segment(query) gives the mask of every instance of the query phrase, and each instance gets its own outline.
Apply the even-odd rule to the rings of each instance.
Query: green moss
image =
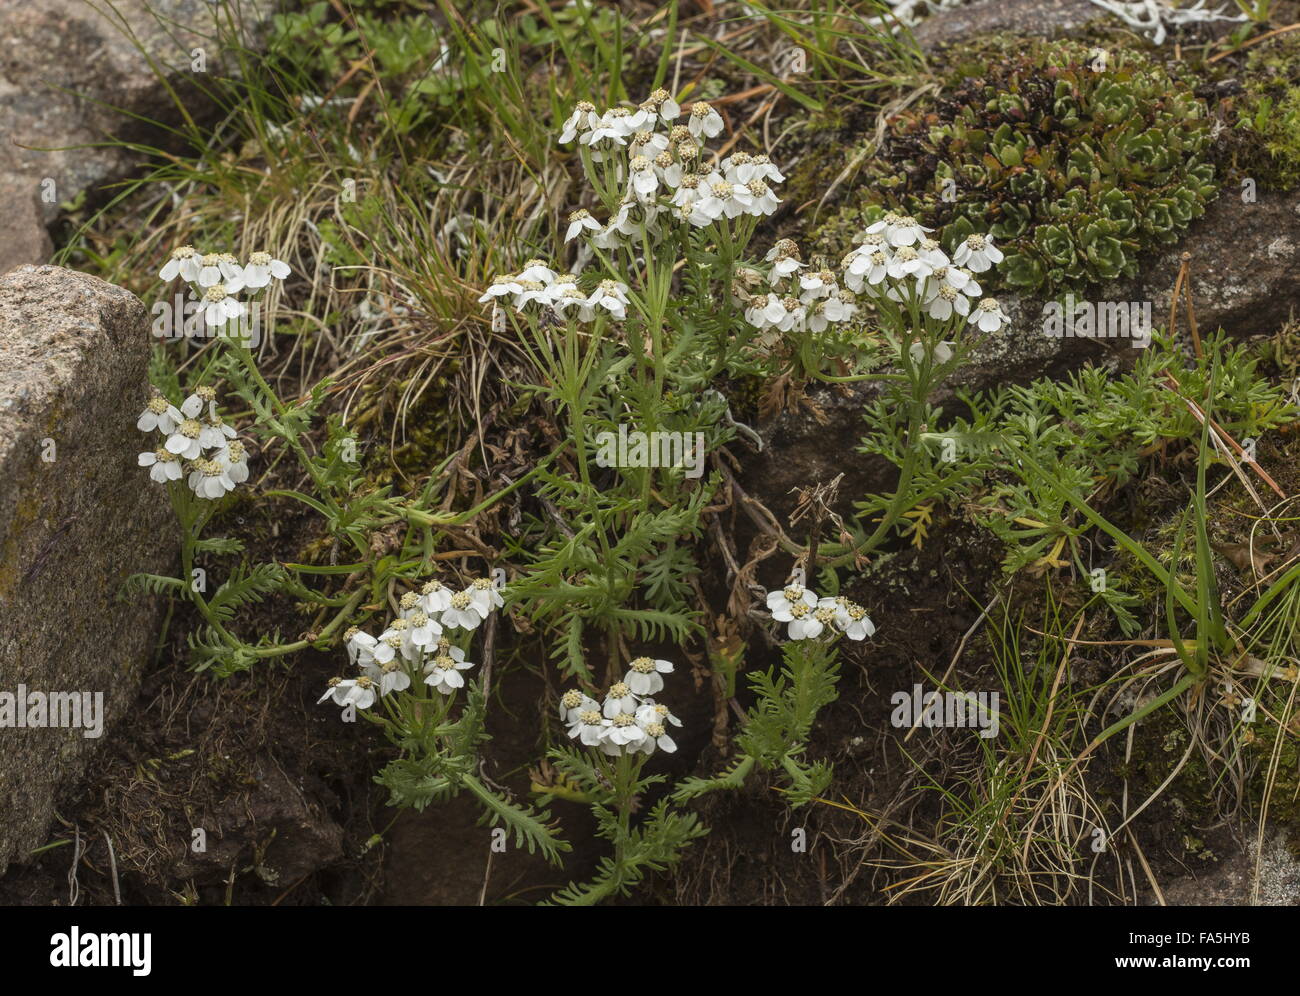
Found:
[[[1250,784],[1250,794],[1257,811],[1262,807],[1267,775],[1279,736],[1282,737],[1274,784],[1268,800],[1268,822],[1284,829],[1289,850],[1300,859],[1300,738],[1295,731],[1293,723],[1291,731],[1284,731],[1276,724],[1257,714],[1258,719],[1247,735],[1247,749],[1249,758],[1257,764],[1256,774]],[[1279,704],[1277,713],[1283,712]]]
[[[1228,143],[1238,170],[1266,186],[1286,190],[1300,186],[1300,37],[1289,33],[1255,48],[1245,62],[1244,92],[1231,100],[1229,119],[1235,120],[1236,132]]]
[[[1174,242],[1216,193],[1214,165],[1206,159],[1210,141],[1209,113],[1190,85],[1138,51],[1110,47],[1101,62],[1098,50],[1074,42],[1034,43],[1024,53],[987,63],[978,76],[971,76],[979,62],[958,58],[938,97],[889,120],[884,143],[859,180],[858,222],[895,210],[914,216],[935,230],[948,250],[973,232],[992,234],[1007,254],[998,276],[1004,283],[1028,290],[1054,290],[1136,275],[1138,254]]]

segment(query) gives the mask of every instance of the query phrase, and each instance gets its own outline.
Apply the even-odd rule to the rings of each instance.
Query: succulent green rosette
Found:
[[[1069,41],[1041,44],[991,65],[981,78],[950,79],[946,97],[890,119],[884,143],[866,170],[867,218],[890,209],[911,215],[935,231],[948,252],[971,233],[991,233],[1007,255],[1000,272],[1004,284],[1027,291],[1050,293],[1135,275],[1140,254],[1175,242],[1218,192],[1210,159],[1211,123],[1207,109],[1187,84],[1141,53],[1120,49],[1107,50],[1103,63],[1098,50]]]

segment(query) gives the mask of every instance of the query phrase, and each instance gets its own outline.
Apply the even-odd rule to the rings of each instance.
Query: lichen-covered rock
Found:
[[[24,265],[0,278],[0,800],[0,871],[44,842],[59,794],[76,781],[100,738],[130,707],[155,634],[155,608],[116,600],[123,579],[135,572],[165,573],[171,554],[168,504],[136,464],[141,441],[134,425],[137,409],[147,395],[146,371],[150,339],[147,311],[132,294],[96,278],[58,267]]]
[[[52,251],[52,243],[46,228],[36,185],[27,177],[0,172],[0,218],[4,227],[4,237],[0,244],[0,276],[21,264],[46,262]]]
[[[1300,862],[1289,851],[1281,834],[1273,833],[1265,839],[1258,862],[1251,859],[1256,843],[1254,837],[1242,844],[1242,849],[1216,864],[1165,884],[1162,891],[1165,904],[1172,906],[1300,906]],[[1157,905],[1158,901],[1152,896],[1146,905]]]

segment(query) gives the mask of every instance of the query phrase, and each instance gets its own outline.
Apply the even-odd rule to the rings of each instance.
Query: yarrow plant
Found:
[[[200,303],[205,323],[211,327],[222,328],[230,321],[244,317],[248,312],[248,305],[237,297],[242,291],[255,292],[267,287],[273,280],[283,280],[292,274],[289,266],[265,251],[253,252],[242,266],[234,255],[227,252],[201,254],[193,246],[185,245],[175,248],[158,275],[166,283],[179,277],[188,284],[193,300]]]
[[[603,628],[608,674],[616,673],[618,648],[649,633],[685,640],[695,631],[687,578],[695,569],[679,539],[698,529],[698,515],[721,482],[716,474],[688,495],[677,481],[654,481],[651,468],[593,466],[591,437],[632,424],[640,431],[690,427],[718,445],[738,426],[716,388],[720,375],[846,381],[880,379],[899,424],[884,426],[890,449],[913,454],[931,414],[927,400],[934,387],[960,364],[981,336],[999,333],[1008,320],[997,301],[984,295],[980,277],[1003,259],[994,238],[974,233],[948,254],[916,219],[892,214],[872,224],[838,264],[804,257],[796,241],[782,238],[756,254],[749,249],[756,227],[781,207],[782,169],[761,153],[711,151],[726,127],[721,113],[703,101],[684,109],[667,91],[657,90],[639,105],[603,109],[580,102],[561,126],[560,141],[575,146],[588,186],[560,232],[570,266],[535,257],[493,280],[480,296],[498,330],[512,324],[540,376],[543,396],[570,424],[563,458],[577,473],[544,475],[551,512],[562,519],[567,541],[550,541],[547,522],[535,526],[536,566],[518,581],[534,620],[556,627],[559,668],[595,687],[593,668],[586,662],[587,634]],[[860,605],[793,585],[772,594],[770,608],[789,636],[782,669],[750,674],[757,701],[736,741],[742,756],[725,776],[679,784],[669,799],[677,804],[713,788],[735,788],[753,767],[785,775],[793,804],[804,803],[829,783],[829,767],[802,758],[816,712],[835,697],[840,638],[857,643],[875,634],[874,624]],[[605,807],[601,832],[624,845],[593,886],[572,889],[561,901],[585,901],[629,882],[629,834],[639,833],[646,848],[675,816],[665,807],[634,831],[623,798],[642,782],[640,766],[651,752],[676,746],[648,705],[662,680],[659,661],[642,657],[598,702],[583,691],[568,691],[560,705],[566,731],[586,751],[557,748],[555,764],[579,798]],[[932,483],[925,467],[904,467],[898,491],[864,511],[881,512],[873,532],[846,524],[837,543],[823,546],[826,571],[860,560],[894,530]],[[565,782],[550,781],[538,791],[565,795]],[[882,358],[895,369],[878,373]]]
[[[664,675],[675,671],[672,662],[642,655],[631,660],[622,679],[609,687],[600,702],[580,689],[570,689],[560,698],[559,715],[569,734],[585,750],[557,747],[549,754],[565,780],[563,790],[551,789],[553,794],[582,799],[592,806],[597,822],[597,834],[611,841],[615,853],[603,859],[594,882],[584,885],[572,884],[555,897],[560,903],[584,906],[625,892],[651,868],[660,868],[674,860],[682,847],[706,832],[693,814],[676,813],[666,798],[651,808],[642,825],[634,828],[632,819],[642,795],[664,777],[642,773],[647,761],[658,750],[674,752],[677,748],[669,729],[683,725],[667,706],[653,697],[664,688]]]
[[[191,492],[199,499],[216,500],[231,492],[249,477],[247,449],[233,428],[224,423],[217,411],[215,388],[201,385],[177,408],[156,388],[137,421],[137,428],[146,432],[157,431],[164,440],[159,448],[139,453],[138,465],[149,468],[152,481],[166,484],[184,479]]]
[[[475,666],[466,659],[466,650],[452,644],[445,631],[462,630],[471,634],[495,609],[505,605],[499,587],[491,578],[477,578],[464,590],[454,591],[435,579],[425,582],[419,591],[408,591],[400,598],[400,616],[390,622],[377,638],[353,626],[343,636],[350,663],[363,671],[357,678],[334,677],[319,703],[331,698],[338,706],[368,709],[389,692],[407,692],[413,675],[444,696],[450,696],[466,685],[461,672]]]
[[[375,779],[389,789],[391,805],[420,809],[468,790],[479,802],[492,825],[501,824],[514,833],[516,844],[538,851],[554,862],[569,846],[547,825],[548,815],[517,805],[492,789],[478,776],[478,745],[486,736],[482,729],[485,706],[482,690],[465,676],[476,665],[468,656],[473,634],[504,602],[499,579],[478,578],[462,589],[449,588],[435,578],[401,595],[398,614],[376,637],[354,626],[343,635],[349,664],[359,672],[353,677],[332,677],[318,703],[330,701],[343,708],[343,719],[353,722],[359,713],[378,726],[400,752]],[[465,701],[458,717],[451,714],[461,691]]]
[[[861,641],[874,635],[875,627],[863,607],[843,596],[819,597],[797,581],[792,581],[782,589],[768,593],[766,602],[774,620],[787,624],[787,634],[790,640],[807,640],[842,635],[851,641]]]

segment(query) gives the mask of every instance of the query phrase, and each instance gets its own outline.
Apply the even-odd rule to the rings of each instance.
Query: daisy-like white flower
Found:
[[[637,725],[644,735],[640,742],[633,748],[648,754],[652,753],[657,748],[669,753],[676,752],[677,746],[662,723],[655,721],[644,723],[637,719]]]
[[[984,272],[1004,259],[1004,254],[994,245],[991,237],[986,235],[972,234],[957,247],[954,253],[954,262],[976,273]]]
[[[920,225],[913,217],[891,213],[867,228],[867,234],[883,233],[888,244],[893,247],[913,246],[924,238],[925,234],[933,230]]]
[[[327,692],[318,700],[318,705],[331,698],[337,705],[345,707],[353,705],[360,709],[365,709],[373,705],[377,697],[374,679],[364,675],[354,679],[331,678]]]
[[[749,214],[758,217],[768,216],[775,212],[781,201],[772,192],[763,180],[756,178],[751,180],[745,185],[736,187],[734,196],[737,201],[745,207]]]
[[[632,157],[643,156],[653,161],[661,154],[669,151],[671,142],[668,136],[658,132],[646,131],[639,131],[632,137],[629,147],[629,152]]]
[[[240,288],[230,285],[217,283],[207,287],[202,296],[201,310],[207,325],[213,327],[223,327],[229,320],[241,317],[245,312],[245,306],[231,295]]]
[[[504,601],[493,579],[486,577],[481,577],[473,580],[466,590],[474,601],[480,606],[481,611],[485,618],[492,610],[504,607]]]
[[[513,275],[503,275],[494,278],[493,283],[485,291],[482,296],[478,299],[479,303],[488,303],[495,299],[509,295],[516,296],[522,294],[524,289],[519,282],[519,278]]]
[[[643,726],[656,721],[660,725],[669,724],[680,728],[682,724],[681,720],[672,713],[666,705],[656,702],[651,698],[646,698],[638,707],[635,714],[637,722]]]
[[[687,126],[692,136],[698,140],[702,136],[708,138],[716,137],[723,129],[724,121],[718,112],[707,102],[699,101],[692,104]]]
[[[634,155],[628,162],[630,189],[638,200],[644,202],[652,200],[657,192],[660,177],[654,168],[651,160],[643,155]]]
[[[743,152],[738,152],[722,160],[719,164],[719,169],[726,180],[734,184],[745,185],[755,178],[756,174],[753,164],[753,157]]]
[[[458,647],[452,645],[446,636],[444,635],[439,637],[434,650],[435,656],[444,657],[450,657],[455,661],[463,664],[466,660],[465,652]]]
[[[380,664],[374,661],[365,667],[365,675],[375,681],[380,697],[395,691],[402,691],[410,687],[411,681],[410,677],[399,659],[395,658]]]
[[[976,324],[981,331],[987,333],[999,331],[1010,319],[1003,313],[997,300],[993,298],[982,298],[978,303],[969,318],[969,324]]]
[[[933,365],[941,365],[946,363],[954,356],[953,347],[956,342],[941,341],[934,344],[932,359]],[[922,342],[916,341],[909,346],[909,355],[914,363],[920,364],[925,358],[925,348]]]
[[[385,629],[377,639],[372,647],[362,646],[359,650],[357,663],[362,667],[368,667],[374,662],[382,665],[394,659],[402,647],[401,628],[394,628],[394,624],[404,622],[400,620],[396,620]]]
[[[359,657],[363,651],[371,658],[373,658],[373,652],[378,642],[375,638],[355,627],[350,627],[344,634],[344,641],[350,664],[356,667]]]
[[[418,609],[406,618],[407,626],[403,633],[403,653],[409,659],[415,660],[442,635],[442,628],[438,621]]]
[[[215,412],[216,390],[210,386],[204,385],[199,387],[182,402],[180,409],[184,416],[188,418],[197,418],[206,410],[211,414]]]
[[[172,250],[169,258],[160,271],[159,276],[164,281],[170,281],[179,275],[187,282],[192,283],[197,282],[202,267],[201,258],[194,248],[188,244]]]
[[[587,101],[579,101],[568,119],[564,122],[559,140],[561,144],[568,144],[580,135],[584,135],[594,130],[599,125],[600,119],[593,104]]]
[[[423,655],[422,649],[413,643],[411,637],[413,627],[408,619],[400,617],[391,621],[379,638],[381,647],[389,647],[395,652],[394,656],[399,653],[405,659],[413,663],[419,661]],[[380,663],[387,663],[392,657],[386,653]],[[378,647],[375,658],[378,659]]]
[[[860,641],[874,635],[876,629],[863,607],[845,597],[841,596],[833,599],[822,599],[819,603],[819,608],[825,606],[828,601],[835,612],[834,623],[835,627],[848,638],[855,641]]]
[[[944,322],[955,313],[964,316],[968,314],[970,309],[969,299],[959,290],[945,282],[938,281],[926,283],[923,305],[930,317]]]
[[[747,321],[752,325],[760,329],[765,329],[778,325],[785,316],[785,310],[781,303],[780,295],[764,295],[754,295],[750,300],[744,314]]]
[[[772,611],[773,620],[788,623],[787,631],[789,639],[798,640],[819,635],[824,625],[814,617],[815,609],[801,601],[796,601],[787,605],[779,606]]]
[[[420,590],[419,605],[429,615],[441,613],[450,607],[454,592],[435,579],[433,579],[424,583]]]
[[[227,464],[218,459],[201,457],[190,461],[190,472],[187,483],[198,497],[213,500],[221,498],[236,487],[235,482],[229,477]]]
[[[692,211],[689,221],[696,227],[705,227],[723,217],[736,218],[745,211],[745,206],[734,197],[737,186],[714,174],[703,181],[705,189],[704,195],[696,199],[692,205]]]
[[[805,319],[807,328],[814,333],[819,333],[826,330],[835,319],[828,316],[828,305],[838,303],[838,298],[812,300],[812,304],[806,305],[806,315]]]
[[[463,652],[458,658],[448,654],[440,654],[429,660],[425,665],[426,675],[425,682],[443,695],[453,694],[455,690],[464,687],[465,680],[460,672],[473,667],[473,663],[463,659]]]
[[[805,587],[797,582],[792,582],[782,589],[768,593],[766,603],[769,609],[779,621],[788,621],[790,608],[797,604],[801,604],[810,609],[817,605],[817,596]],[[785,614],[785,619],[775,615],[779,611]]]
[[[605,728],[600,747],[606,753],[612,755],[635,752],[641,748],[647,734],[636,722],[634,714],[630,712],[620,712],[608,717],[608,724]]]
[[[571,285],[563,288],[559,295],[552,304],[554,311],[562,317],[568,316],[570,312],[576,311],[578,319],[583,322],[591,322],[595,317],[595,310],[588,302],[588,297],[576,286]]]
[[[440,621],[444,628],[460,628],[472,630],[478,627],[489,613],[473,597],[469,592],[463,591],[453,594],[447,608],[443,611]]]
[[[220,415],[212,414],[201,420],[200,445],[206,449],[217,449],[224,448],[229,440],[234,440],[237,434],[233,428],[225,424]]]
[[[569,689],[561,698],[559,704],[559,715],[566,725],[571,726],[580,720],[581,715],[586,712],[595,712],[598,722],[600,718],[600,705],[596,701],[577,689]]]
[[[842,289],[824,302],[824,315],[831,322],[836,323],[850,321],[859,309],[853,291],[846,289]]]
[[[564,241],[569,242],[584,231],[599,231],[602,226],[586,209],[580,209],[571,213],[568,218],[569,222]]]
[[[888,275],[893,279],[898,280],[908,276],[914,276],[919,279],[926,277],[931,273],[933,268],[920,254],[913,246],[901,246],[896,248],[886,267]]]
[[[838,290],[834,273],[828,270],[810,271],[801,275],[799,280],[800,298],[804,303],[810,303],[815,300],[836,294]]]
[[[235,256],[228,253],[211,253],[202,257],[197,283],[201,288],[208,288],[218,285],[223,285],[235,293],[244,286],[242,271]]]
[[[664,683],[662,675],[673,671],[673,665],[670,661],[642,656],[631,661],[624,682],[635,696],[651,695],[663,689]]]
[[[626,309],[629,303],[627,295],[628,289],[626,284],[610,279],[601,281],[587,299],[587,306],[593,309],[601,308],[608,312],[612,318],[619,322],[626,319]]]
[[[856,292],[868,291],[884,282],[887,277],[892,255],[886,248],[880,247],[868,250],[864,246],[845,259],[845,284]]]
[[[781,305],[785,312],[785,316],[775,327],[784,333],[794,330],[802,330],[806,324],[807,311],[806,306],[796,297],[790,295],[781,299]]]
[[[920,240],[916,247],[920,256],[933,268],[948,267],[951,262],[937,241],[927,237]]]
[[[602,715],[598,708],[580,709],[576,716],[569,720],[568,737],[579,739],[581,743],[587,746],[599,747],[609,723]]]
[[[138,465],[150,467],[150,478],[154,481],[160,483],[178,480],[182,477],[183,473],[180,459],[174,454],[164,448],[153,451],[143,452],[138,455]]]
[[[258,251],[251,254],[247,264],[242,271],[245,287],[258,288],[267,286],[272,279],[283,280],[291,274],[291,268],[283,261],[273,258],[270,253]]]
[[[660,120],[666,124],[676,120],[681,114],[680,106],[666,89],[660,88],[653,91],[650,95],[647,102],[654,107]]]
[[[624,682],[619,682],[612,685],[607,692],[603,707],[603,713],[606,718],[612,719],[620,713],[633,713],[637,707],[638,701],[628,684]]]
[[[773,287],[778,287],[782,281],[807,266],[801,260],[801,255],[798,245],[791,239],[782,239],[777,241],[764,258],[766,262],[772,263],[770,282]]]
[[[557,275],[553,269],[544,261],[540,259],[532,259],[526,262],[523,269],[518,276],[519,281],[534,281],[546,284],[554,283]]]
[[[171,404],[160,394],[155,394],[149,400],[137,421],[137,429],[147,432],[157,429],[166,435],[173,434],[184,417],[183,413]]]
[[[521,311],[534,302],[549,306],[555,299],[557,291],[554,284],[538,280],[522,279],[519,282],[522,289],[513,302],[515,309]]]
[[[213,456],[225,463],[227,468],[227,475],[236,485],[248,481],[249,473],[247,462],[248,456],[244,443],[236,439],[232,439]]]
[[[665,187],[675,191],[679,186],[684,176],[683,165],[674,159],[668,151],[662,151],[655,156],[653,162],[655,171]]]
[[[193,460],[199,457],[202,452],[200,441],[203,425],[194,418],[186,418],[177,424],[176,428],[168,437],[165,443],[166,450],[186,460]]]
[[[614,108],[605,112],[600,118],[593,129],[579,136],[578,143],[592,147],[594,154],[601,142],[609,142],[615,145],[624,146],[628,135],[638,129],[633,127],[629,130],[628,120],[632,114],[625,108]],[[599,156],[593,156],[598,160]]]
[[[702,187],[701,178],[698,174],[687,174],[682,176],[670,203],[676,207],[694,208],[695,203],[707,195],[707,189]]]
[[[752,172],[749,179],[759,179],[769,183],[782,183],[785,179],[784,175],[770,160],[767,155],[756,155],[751,160],[750,164]]]

